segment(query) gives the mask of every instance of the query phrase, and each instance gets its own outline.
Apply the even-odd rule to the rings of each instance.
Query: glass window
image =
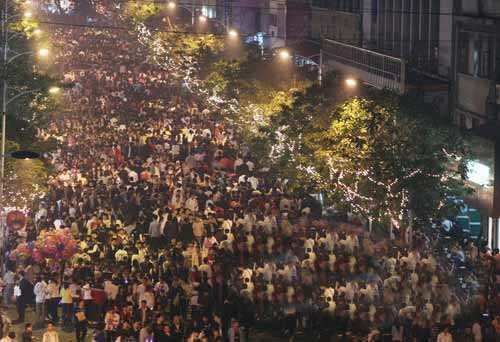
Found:
[[[208,6],[204,5],[203,7],[202,5],[202,9],[201,11],[204,16],[210,19],[212,19],[216,18],[216,10],[215,6]]]
[[[459,124],[460,127],[466,128],[466,118],[464,114],[460,114],[459,121],[460,121]]]
[[[485,37],[478,42],[480,42],[478,52],[479,56],[478,57],[478,77],[489,78],[492,76],[491,69],[491,53],[492,47],[491,40],[489,37]]]
[[[493,65],[496,69],[496,80],[497,84],[500,84],[500,38],[497,39],[496,47],[497,45],[496,59],[497,59],[495,64]],[[499,95],[500,97],[500,94]]]
[[[273,14],[270,14],[270,25],[273,26],[277,26],[277,15]]]
[[[460,32],[458,36],[458,70],[460,73],[469,74],[469,33],[467,32]]]
[[[459,32],[458,51],[458,72],[482,78],[491,78],[493,74],[492,57],[493,42],[492,37],[486,34],[465,32]]]

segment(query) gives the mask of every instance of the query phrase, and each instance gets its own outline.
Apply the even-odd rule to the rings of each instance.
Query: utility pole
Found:
[[[11,51],[9,47],[9,40],[14,37],[19,33],[14,33],[10,37],[9,30],[9,21],[22,15],[9,16],[9,0],[4,0],[4,6],[1,17],[2,38],[3,40],[2,45],[3,49],[2,54],[2,118],[2,128],[0,166],[0,232],[2,235],[1,248],[1,255],[2,267],[5,267],[4,260],[7,236],[7,230],[6,221],[4,216],[5,210],[5,169],[6,147],[6,140],[7,110],[10,103],[27,94],[39,92],[41,89],[25,90],[21,91],[17,90],[15,95],[9,98],[8,65],[20,56],[34,55],[34,51],[27,51],[21,52]],[[38,52],[40,57],[47,57],[49,52],[47,48],[41,48]],[[8,53],[12,53],[11,57]]]
[[[2,54],[3,58],[2,65],[3,74],[2,91],[2,127],[1,150],[0,173],[0,231],[2,235],[2,244],[1,248],[2,254],[2,268],[5,267],[4,259],[7,236],[6,225],[4,216],[5,206],[4,196],[5,176],[5,156],[6,134],[6,122],[7,100],[7,95],[8,84],[7,79],[8,45],[8,0],[5,0],[2,16],[2,29],[3,49]]]

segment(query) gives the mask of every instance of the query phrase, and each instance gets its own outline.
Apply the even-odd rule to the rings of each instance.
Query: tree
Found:
[[[9,35],[9,53],[8,58],[12,58],[14,53],[21,54],[8,64],[8,67],[1,71],[1,76],[7,80],[8,84],[7,98],[11,99],[20,93],[24,94],[8,104],[7,110],[8,128],[8,138],[20,144],[21,148],[29,148],[36,140],[36,129],[43,128],[47,122],[47,115],[56,108],[57,101],[49,96],[48,90],[55,82],[48,74],[48,65],[35,54],[31,56],[24,53],[31,50],[36,39],[39,46],[47,47],[50,42],[35,32],[40,29],[38,23],[29,17],[21,17],[24,19],[12,22],[8,25]],[[19,2],[10,8],[12,15],[23,13],[24,9]]]
[[[234,110],[225,112],[216,119],[224,121],[238,128],[240,136],[256,157],[266,165],[269,157],[269,131],[272,118],[284,108],[292,105],[296,94],[304,91],[311,86],[311,82],[305,78],[298,75],[292,84],[290,72],[286,78],[280,71],[282,71],[276,60],[264,60],[250,47],[245,47],[238,60],[228,60],[222,59],[218,62],[211,65],[210,73],[203,81],[209,89],[212,89],[225,99],[232,99],[237,105]]]
[[[132,20],[135,24],[143,23],[151,17],[157,14],[162,8],[153,1],[128,1],[124,7],[124,12],[125,18]]]
[[[20,20],[12,21],[6,28],[9,33],[7,58],[12,60],[1,72],[2,78],[7,80],[7,122],[7,135],[6,151],[10,152],[21,149],[33,149],[48,153],[48,149],[41,151],[36,147],[47,147],[49,144],[39,144],[37,140],[37,130],[44,128],[48,121],[48,116],[56,107],[57,101],[48,95],[48,89],[53,84],[53,80],[48,74],[48,69],[37,56],[26,53],[31,50],[35,39],[39,46],[47,47],[50,43],[40,34],[38,23],[27,16],[22,16]],[[23,207],[30,205],[33,201],[44,189],[47,173],[45,164],[39,160],[16,160],[7,158],[5,173],[5,196],[4,200],[6,206]],[[9,9],[11,15],[21,14],[26,10],[30,10],[27,4],[14,3]]]
[[[466,173],[466,151],[463,137],[458,132],[441,122],[422,115],[407,99],[385,94],[364,98],[352,98],[338,105],[320,97],[312,98],[310,90],[296,96],[292,106],[284,108],[272,121],[270,139],[274,163],[293,180],[297,187],[313,188],[326,193],[338,207],[342,207],[370,219],[400,225],[410,217],[428,218],[439,214],[448,196],[463,194],[467,191],[463,181]]]

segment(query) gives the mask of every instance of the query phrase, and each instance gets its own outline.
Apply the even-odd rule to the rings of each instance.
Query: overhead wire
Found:
[[[464,16],[475,15],[471,13],[459,13],[452,11],[445,12],[441,11],[426,10],[422,11],[418,10],[393,10],[387,9],[381,10],[377,9],[376,11],[371,8],[364,8],[362,5],[361,8],[347,8],[323,7],[307,5],[305,2],[302,7],[302,3],[298,4],[290,3],[286,0],[275,0],[276,4],[284,6],[283,8],[268,6],[261,6],[238,3],[236,5],[233,1],[230,5],[210,4],[188,1],[173,1],[181,8],[185,6],[189,7],[222,8],[228,7],[233,8],[241,8],[250,9],[269,10],[284,9],[285,7],[289,10],[300,10],[307,9],[317,11],[335,11],[349,13],[377,13],[412,14],[419,14],[421,13],[433,15],[443,15]],[[116,0],[115,3],[123,4],[132,3],[150,3],[164,5],[168,4],[170,0]],[[489,11],[486,13],[496,15],[500,15],[500,8],[499,10]]]
[[[59,22],[47,20],[39,20],[38,23],[43,25],[56,26],[80,28],[91,29],[109,30],[132,31],[132,29],[124,26],[111,25],[91,23],[84,24],[74,23]],[[203,32],[177,29],[173,30],[166,28],[165,29],[157,28],[153,32],[161,32],[170,33],[176,35],[209,35],[227,37],[227,33],[209,32]],[[339,39],[330,39],[339,42],[371,42],[371,40],[367,40]],[[454,41],[451,39],[425,39],[416,41],[435,42],[449,42]],[[287,38],[294,39],[302,39],[306,37],[301,35],[299,36],[287,35]],[[382,39],[388,42],[395,41],[399,42],[403,39]],[[279,35],[275,35],[274,38],[284,38],[284,36]]]

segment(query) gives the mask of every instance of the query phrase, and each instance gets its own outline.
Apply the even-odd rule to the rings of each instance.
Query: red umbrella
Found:
[[[234,161],[226,157],[223,157],[219,162],[220,167],[227,170],[233,170],[234,168]]]

